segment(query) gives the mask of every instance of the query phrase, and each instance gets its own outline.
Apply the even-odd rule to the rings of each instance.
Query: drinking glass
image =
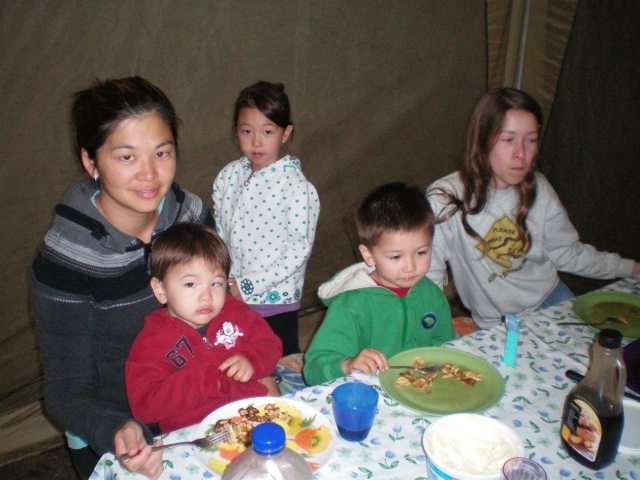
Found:
[[[376,411],[378,400],[378,394],[374,387],[358,382],[350,382],[338,386],[333,392],[333,411],[340,436],[347,441],[358,442],[363,440],[367,437],[372,426]]]
[[[547,476],[545,471],[541,465],[534,461],[523,457],[517,457],[507,460],[503,466],[502,480],[515,480],[524,478],[530,480],[546,480]]]

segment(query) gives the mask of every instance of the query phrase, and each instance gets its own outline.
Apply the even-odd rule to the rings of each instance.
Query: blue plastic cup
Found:
[[[350,382],[338,386],[333,392],[333,412],[340,436],[347,441],[356,442],[364,440],[368,435],[374,421],[378,400],[378,394],[374,387],[361,383]]]

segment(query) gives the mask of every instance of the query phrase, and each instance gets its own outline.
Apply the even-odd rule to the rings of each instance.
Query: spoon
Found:
[[[607,317],[606,319],[599,322],[592,323],[586,322],[560,322],[555,325],[578,325],[597,326],[605,324],[628,324],[625,321],[615,317]]]

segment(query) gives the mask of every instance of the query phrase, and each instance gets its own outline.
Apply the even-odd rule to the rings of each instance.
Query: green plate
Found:
[[[442,362],[451,364],[465,370],[472,370],[483,374],[484,379],[472,386],[464,385],[455,378],[443,379],[440,374],[433,382],[430,394],[415,389],[411,386],[403,387],[396,387],[395,381],[404,370],[394,369],[380,373],[380,383],[384,391],[401,405],[418,412],[438,416],[462,412],[478,413],[488,409],[499,401],[504,392],[504,379],[495,367],[483,359],[469,353],[449,348],[437,347],[425,347],[402,352],[389,359],[389,365],[411,365],[416,356],[422,358],[428,366]]]
[[[574,312],[579,319],[589,325],[596,329],[611,328],[619,331],[627,338],[640,338],[640,295],[618,292],[610,292],[602,291],[600,292],[591,292],[576,298],[573,305]],[[597,323],[602,321],[609,317],[621,317],[622,315],[628,319],[628,324],[615,324],[609,323],[601,325],[590,325],[592,323]]]

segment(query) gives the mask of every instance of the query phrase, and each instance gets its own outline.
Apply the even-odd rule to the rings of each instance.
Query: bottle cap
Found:
[[[602,346],[606,348],[611,349],[620,348],[622,341],[622,335],[619,331],[612,329],[604,329],[600,331],[598,338],[598,343]]]
[[[252,431],[252,436],[251,434],[253,448],[259,455],[273,455],[282,451],[285,447],[286,435],[282,426],[272,422],[267,422],[256,426]]]

